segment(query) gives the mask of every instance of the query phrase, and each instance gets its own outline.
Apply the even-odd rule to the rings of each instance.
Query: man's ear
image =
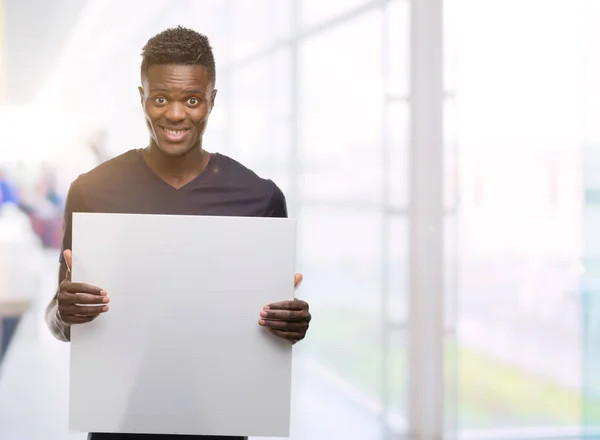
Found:
[[[140,101],[143,107],[144,105],[144,90],[142,86],[139,86],[138,89],[140,96]]]
[[[213,106],[214,108],[216,96],[218,91],[217,89],[213,89],[212,94],[211,92],[211,96],[210,105],[212,111]]]

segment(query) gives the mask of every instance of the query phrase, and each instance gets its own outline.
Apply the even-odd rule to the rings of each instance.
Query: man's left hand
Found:
[[[273,334],[289,341],[294,344],[304,338],[309,327],[311,316],[308,303],[301,300],[296,299],[269,304],[264,307],[260,314],[261,318],[258,324],[268,329]],[[302,274],[296,274],[295,279],[295,289],[299,286],[302,280]]]

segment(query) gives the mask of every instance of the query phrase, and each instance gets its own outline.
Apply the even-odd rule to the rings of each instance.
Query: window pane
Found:
[[[388,409],[386,419],[387,428],[390,434],[400,437],[405,438],[408,430],[407,425],[407,413],[408,373],[408,352],[407,333],[403,330],[395,330],[390,332],[387,338],[387,351],[386,362],[387,380],[384,385],[388,396]]]
[[[572,293],[579,291],[583,253],[584,231],[580,108],[585,96],[580,87],[582,75],[581,48],[582,1],[504,0],[468,0],[447,4],[456,47],[452,51],[457,100],[447,102],[446,120],[457,138],[460,205],[457,219],[456,316],[457,330],[456,353],[457,367],[458,425],[462,434],[474,439],[494,435],[512,438],[526,431],[529,437],[542,438],[581,427],[582,308]],[[530,32],[533,21],[537,24],[535,33]],[[447,144],[453,136],[447,131]]]
[[[457,42],[457,36],[460,31],[460,19],[464,9],[456,5],[463,0],[446,0],[443,2],[444,10],[443,49],[445,54],[444,59],[444,90],[450,92],[455,92],[457,86],[456,81],[457,66],[460,62],[459,51],[459,46]]]
[[[584,244],[584,263],[582,267],[585,272],[583,277],[581,305],[583,310],[584,345],[583,368],[583,419],[586,434],[597,436],[600,430],[600,360],[600,305],[599,297],[600,287],[600,215],[599,203],[600,199],[600,126],[598,122],[600,115],[600,54],[592,39],[600,37],[600,29],[597,24],[600,19],[600,3],[590,1],[585,4],[585,18],[584,22],[585,36],[584,69],[585,92],[585,121],[584,125],[586,145],[583,156],[583,179],[585,195],[584,222],[585,239]]]
[[[457,302],[458,286],[459,281],[458,276],[459,263],[458,256],[459,248],[458,250],[459,238],[458,233],[459,221],[456,215],[446,215],[444,218],[444,259],[445,263],[444,272],[444,297],[445,329],[450,332],[454,332],[456,327]]]
[[[406,98],[409,94],[410,64],[410,1],[406,0],[396,0],[388,3],[386,11],[386,16],[385,20],[387,40],[385,44],[387,48],[386,55],[387,59],[386,80],[386,90],[391,96]]]
[[[309,39],[301,45],[300,56],[300,137],[302,172],[302,196],[309,199],[336,200],[363,200],[371,203],[382,202],[382,173],[383,161],[381,140],[383,107],[382,98],[381,45],[381,10],[357,18],[352,21]],[[331,62],[335,53],[335,63]]]
[[[340,15],[343,14],[369,2],[369,0],[330,0],[326,1],[316,0],[299,0],[300,22],[303,26],[313,25]]]
[[[408,241],[408,220],[406,216],[394,216],[387,219],[387,248],[388,260],[383,263],[387,265],[385,271],[388,277],[388,292],[387,317],[390,321],[400,325],[405,325],[408,318],[409,270]]]
[[[382,255],[381,242],[383,222],[381,214],[346,209],[302,207],[299,217],[299,265],[305,276],[305,282],[298,293],[311,304],[311,310],[320,317],[311,322],[310,339],[302,348],[302,356],[315,364],[316,370],[329,372],[329,382],[322,383],[320,390],[305,396],[304,407],[309,402],[329,402],[331,406],[324,408],[324,413],[310,424],[314,439],[337,438],[363,440],[367,438],[380,439],[378,412],[381,407],[382,367],[382,318],[381,314],[382,278]],[[317,425],[321,430],[315,432]],[[325,413],[332,416],[323,417]]]
[[[457,208],[458,201],[457,196],[459,172],[458,156],[457,117],[458,115],[456,101],[453,99],[447,99],[444,103],[444,169],[444,205],[447,211],[452,211]]]
[[[237,160],[252,168],[256,164],[269,164],[271,168],[286,170],[290,151],[290,65],[289,50],[280,50],[269,56],[261,58],[243,68],[237,69],[232,73],[228,116],[232,150]]]
[[[410,131],[410,106],[407,102],[401,101],[388,104],[386,119],[386,144],[388,153],[388,157],[385,163],[387,170],[387,185],[388,202],[391,207],[397,209],[406,209],[408,205],[409,191],[409,146],[408,146]]]
[[[383,263],[388,266],[384,271],[387,275],[387,290],[386,314],[388,325],[385,335],[383,347],[384,351],[385,373],[383,377],[384,383],[384,404],[386,408],[386,420],[387,428],[390,434],[399,435],[407,434],[407,405],[408,379],[408,356],[407,334],[409,298],[408,221],[407,216],[394,216],[387,219],[388,234],[385,238],[387,242],[382,244],[387,248],[387,259]]]
[[[289,36],[292,22],[292,0],[232,0],[228,15],[229,22],[228,26],[229,34],[228,42],[232,59],[238,60],[258,52]]]

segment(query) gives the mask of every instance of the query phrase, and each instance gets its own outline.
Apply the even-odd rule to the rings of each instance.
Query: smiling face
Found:
[[[211,111],[214,105],[216,94],[213,83],[210,79],[208,69],[202,65],[159,64],[150,66],[143,76],[143,85],[139,89],[147,126],[151,137],[151,146],[156,148],[166,156],[181,156],[196,148],[201,148],[203,135],[205,131]]]

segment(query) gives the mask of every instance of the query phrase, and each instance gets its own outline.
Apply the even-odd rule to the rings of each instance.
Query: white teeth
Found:
[[[188,130],[175,130],[165,129],[165,132],[170,135],[177,136],[179,136],[185,133]]]

